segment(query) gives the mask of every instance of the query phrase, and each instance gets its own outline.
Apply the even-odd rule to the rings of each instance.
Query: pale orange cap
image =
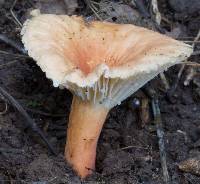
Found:
[[[150,30],[132,25],[126,24],[117,24],[106,22],[101,22],[97,21],[89,22],[85,21],[82,17],[75,16],[44,14],[38,14],[31,19],[26,21],[21,32],[22,36],[22,40],[29,54],[37,63],[46,74],[46,76],[52,80],[55,87],[65,87],[84,100],[88,100],[105,105],[110,108],[118,104],[129,96],[158,74],[171,66],[180,62],[190,56],[193,51],[191,46],[166,36]]]

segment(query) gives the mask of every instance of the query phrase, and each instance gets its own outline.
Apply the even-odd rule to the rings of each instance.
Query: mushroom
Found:
[[[65,150],[65,157],[68,162],[81,178],[84,178],[92,173],[95,168],[96,149],[99,136],[109,110],[120,103],[157,75],[171,66],[180,62],[190,56],[192,52],[191,46],[158,33],[144,28],[126,24],[118,24],[97,21],[89,22],[85,21],[82,17],[75,16],[44,14],[40,14],[26,21],[21,32],[22,36],[22,40],[29,54],[46,74],[46,77],[52,80],[55,87],[67,88],[72,92],[73,98],[67,132],[67,138]]]

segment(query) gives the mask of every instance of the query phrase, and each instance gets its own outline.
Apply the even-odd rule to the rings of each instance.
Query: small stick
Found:
[[[160,25],[162,17],[161,16],[160,12],[158,8],[158,4],[157,0],[151,0],[151,16],[153,20],[154,18],[154,24],[159,32],[164,33],[166,32],[161,28],[161,26]],[[161,80],[165,88],[165,90],[168,90],[170,87],[169,83],[164,73],[163,72],[159,74]]]
[[[175,77],[175,82],[174,83],[171,87],[167,92],[167,96],[170,101],[171,101],[171,97],[174,92],[176,89],[180,80],[182,73],[185,67],[185,62],[181,64],[184,64],[182,65],[176,78]]]
[[[200,63],[189,61],[190,62],[185,62],[179,63],[177,64],[184,65],[192,66],[196,67],[200,67]]]
[[[60,118],[62,117],[66,117],[66,115],[62,114],[54,114],[48,113],[38,110],[29,108],[25,108],[26,110],[34,114],[37,114],[48,117],[59,117],[57,118],[61,117]]]
[[[158,142],[159,146],[160,157],[161,161],[161,166],[162,166],[164,182],[167,184],[170,184],[170,180],[171,180],[168,172],[166,158],[165,146],[164,139],[164,132],[162,126],[162,122],[160,110],[158,102],[158,97],[157,99],[156,91],[152,88],[149,85],[148,87],[144,87],[144,91],[151,100],[152,108],[154,119],[155,125],[156,123],[157,132],[157,136],[159,140]]]
[[[160,75],[159,75],[162,81],[165,88],[165,90],[169,90],[170,86],[169,85],[168,79],[167,81],[166,77],[164,73],[160,73]]]
[[[27,54],[27,53],[23,47],[18,44],[14,41],[9,38],[5,35],[4,34],[0,34],[0,41],[1,41],[11,46],[17,50],[21,53],[23,54]]]
[[[197,73],[196,68],[190,66],[188,69],[187,71],[186,69],[187,73],[184,83],[183,81],[184,86],[188,86],[190,84],[194,77]]]
[[[120,148],[117,150],[125,150],[134,148],[138,149],[142,149],[147,150],[150,148],[146,147],[134,146],[127,146],[125,147]]]
[[[21,28],[22,28],[22,24],[18,19],[14,13],[13,10],[17,2],[17,0],[14,0],[14,1],[10,9],[10,11],[11,15],[15,18],[14,19],[19,26]]]
[[[188,85],[189,85],[190,82],[193,78],[194,71],[193,73],[194,70],[191,65],[190,69],[191,68],[189,73],[188,73],[184,82],[184,86],[185,84]],[[195,46],[198,41],[200,37],[200,28],[198,32],[198,33],[194,40],[192,44],[192,47],[195,48]],[[183,66],[184,68],[184,65]]]
[[[55,155],[57,155],[56,152],[47,139],[44,134],[34,121],[27,113],[19,103],[7,92],[1,87],[0,88],[0,92],[4,97],[8,99],[8,100],[13,106],[14,107],[19,111],[17,112],[20,112],[27,121],[26,122],[28,126],[32,128],[32,130],[36,132],[46,144],[51,152]]]
[[[0,148],[0,153],[13,153],[20,154],[24,152],[24,150],[11,148]]]
[[[141,98],[140,102],[141,104],[138,111],[139,115],[140,126],[144,128],[147,123],[149,123],[150,116],[149,113],[150,112],[149,109],[149,99],[146,97],[142,98]]]
[[[87,6],[88,7],[89,7],[98,19],[102,21],[102,19],[96,11],[96,7],[94,6],[90,0],[84,0]]]
[[[1,69],[6,66],[10,66],[9,65],[17,63],[19,61],[11,61],[13,62],[8,62],[4,64],[2,64],[0,65],[0,69]]]
[[[15,57],[28,58],[32,58],[27,55],[21,54],[17,54],[11,53],[6,51],[0,50],[0,55],[7,55]]]
[[[176,79],[174,84],[170,90],[169,96],[170,95],[175,91],[177,87],[183,72],[185,68],[185,65],[182,65],[180,69],[178,74],[177,79]],[[200,36],[200,28],[196,37],[195,36],[192,46],[194,48],[197,41],[199,40]],[[188,62],[186,59],[185,62]]]
[[[192,44],[196,43],[200,43],[200,41],[194,41],[196,40],[192,41],[186,41],[182,40],[183,42],[188,43],[192,43]]]
[[[194,48],[197,41],[199,40],[200,36],[200,28],[199,30],[196,37],[195,38],[193,42],[192,47]]]
[[[161,165],[162,166],[164,182],[167,184],[171,183],[170,182],[170,179],[167,167],[166,156],[164,140],[164,132],[163,130],[161,116],[157,98],[153,98],[152,101],[152,110],[153,108],[154,121],[157,127],[157,134],[159,141],[158,141],[160,153]]]

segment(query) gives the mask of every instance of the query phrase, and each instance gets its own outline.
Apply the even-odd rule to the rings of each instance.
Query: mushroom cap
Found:
[[[173,65],[180,62],[190,56],[193,50],[191,46],[158,33],[144,28],[126,24],[117,24],[106,22],[101,22],[97,21],[89,22],[85,21],[82,17],[74,16],[45,14],[41,14],[25,22],[21,34],[23,35],[22,40],[29,54],[37,63],[46,74],[46,76],[52,80],[55,87],[65,87],[84,100],[91,100],[95,103],[101,103],[108,107],[112,107],[119,103],[161,72]]]

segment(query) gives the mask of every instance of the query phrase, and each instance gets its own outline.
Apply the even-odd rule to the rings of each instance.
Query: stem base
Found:
[[[74,96],[71,109],[67,133],[67,140],[65,150],[65,157],[68,162],[78,174],[82,178],[84,178],[92,173],[93,170],[95,170],[96,150],[98,140],[99,136],[107,115],[110,110],[100,105],[95,105],[89,102],[83,101]]]

